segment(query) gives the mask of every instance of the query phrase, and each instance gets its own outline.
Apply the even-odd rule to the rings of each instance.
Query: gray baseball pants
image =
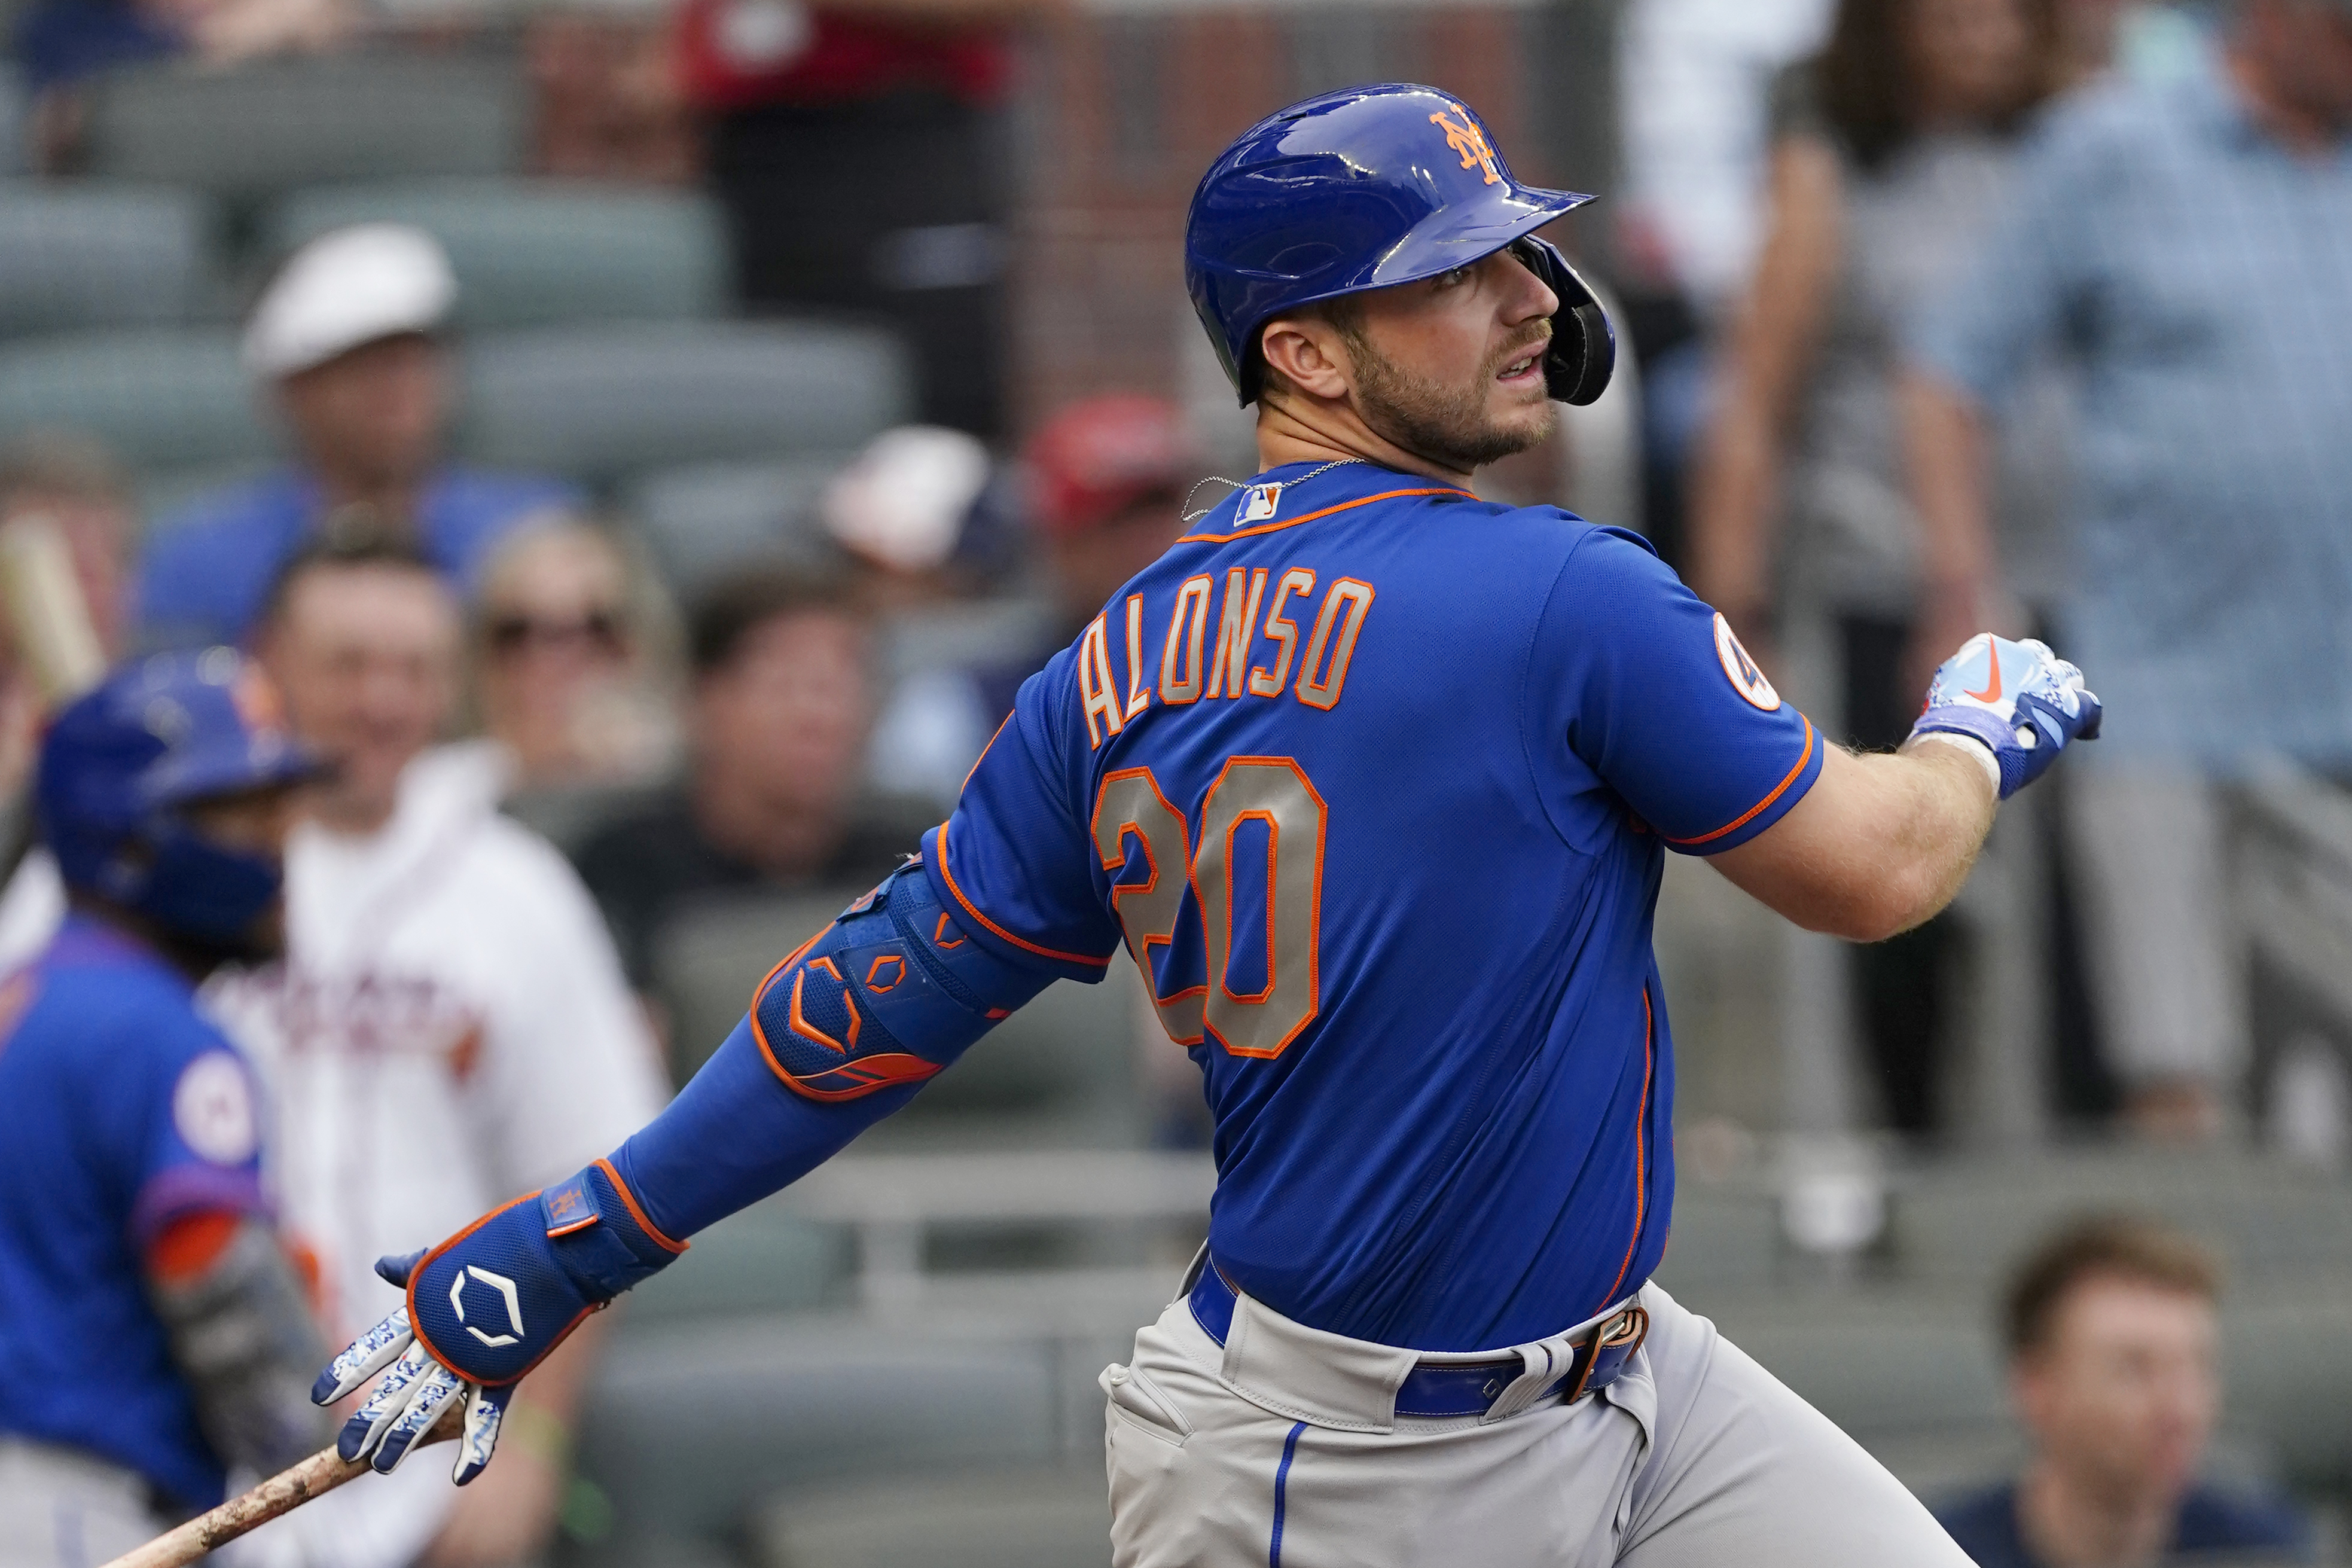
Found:
[[[1914,1497],[1858,1445],[1698,1317],[1652,1284],[1637,1298],[1652,1318],[1646,1344],[1610,1388],[1575,1402],[1517,1408],[1551,1377],[1551,1359],[1530,1353],[1532,1373],[1505,1391],[1486,1418],[1396,1417],[1392,1400],[1414,1354],[1307,1329],[1244,1297],[1223,1347],[1200,1328],[1181,1299],[1137,1336],[1132,1363],[1103,1372],[1114,1562],[1118,1568],[1969,1568],[1969,1560]]]
[[[142,1543],[169,1527],[149,1509],[145,1482],[133,1472],[79,1450],[0,1436],[0,1568],[94,1568]]]

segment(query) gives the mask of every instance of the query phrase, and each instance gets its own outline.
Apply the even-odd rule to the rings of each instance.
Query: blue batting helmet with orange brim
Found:
[[[231,648],[216,647],[199,652],[160,654],[126,665],[60,712],[43,741],[37,771],[36,805],[40,832],[66,884],[150,917],[166,930],[223,942],[239,936],[278,894],[283,874],[276,860],[208,841],[186,823],[181,809],[194,802],[299,782],[319,773],[320,763],[285,731],[274,693],[258,669]]]
[[[1523,185],[1513,177],[1477,115],[1452,95],[1421,84],[1383,83],[1340,89],[1292,105],[1245,131],[1208,169],[1193,195],[1186,229],[1186,279],[1194,307],[1244,405],[1257,396],[1263,372],[1258,336],[1266,322],[1287,311],[1347,294],[1426,279],[1511,247],[1560,299],[1544,370],[1551,396],[1575,405],[1598,399],[1614,369],[1614,339],[1606,314],[1559,251],[1533,232],[1592,198],[1581,194]]]

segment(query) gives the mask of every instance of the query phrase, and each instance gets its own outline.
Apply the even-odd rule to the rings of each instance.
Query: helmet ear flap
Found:
[[[1560,304],[1552,318],[1553,335],[1543,363],[1549,397],[1576,406],[1592,404],[1603,394],[1613,374],[1615,350],[1613,328],[1596,297],[1555,246],[1529,236],[1515,245],[1517,253],[1556,295]]]

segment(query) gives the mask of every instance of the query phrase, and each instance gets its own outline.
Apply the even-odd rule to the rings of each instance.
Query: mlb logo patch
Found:
[[[1251,487],[1245,493],[1238,516],[1238,521],[1244,524],[1268,520],[1275,516],[1282,486],[1276,483]]]

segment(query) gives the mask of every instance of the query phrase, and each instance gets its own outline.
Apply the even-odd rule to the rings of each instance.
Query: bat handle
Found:
[[[104,1564],[102,1568],[186,1568],[211,1552],[369,1471],[365,1459],[347,1462],[331,1447],[316,1453],[242,1494]],[[443,1419],[418,1446],[456,1438],[462,1415]],[[462,1400],[452,1405],[462,1413]]]

